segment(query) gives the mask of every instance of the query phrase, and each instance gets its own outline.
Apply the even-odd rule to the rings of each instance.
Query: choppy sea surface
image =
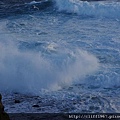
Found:
[[[3,96],[3,103],[5,106],[5,111],[10,113],[33,112],[46,113],[44,112],[53,113],[116,113],[120,113],[120,2],[110,1],[99,1],[89,2],[77,0],[45,0],[45,1],[25,3],[23,4],[8,4],[0,3],[0,91]],[[20,103],[15,103],[14,100],[20,100]],[[34,105],[40,106],[35,109]]]

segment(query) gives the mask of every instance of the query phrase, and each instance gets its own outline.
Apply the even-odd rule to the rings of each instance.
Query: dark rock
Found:
[[[2,95],[0,93],[0,112],[1,114],[4,110],[4,107],[2,103]]]
[[[20,103],[20,100],[15,100],[14,103]]]
[[[31,107],[37,107],[38,109],[39,105],[34,105]]]
[[[0,102],[2,99],[2,95],[0,93]]]
[[[4,111],[4,107],[2,103],[2,95],[0,93],[0,120],[10,120],[9,115]]]

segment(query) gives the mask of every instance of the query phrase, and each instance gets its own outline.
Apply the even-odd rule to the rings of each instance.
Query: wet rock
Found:
[[[15,100],[14,103],[20,103],[20,100]]]
[[[2,103],[2,97],[0,93],[0,112],[1,114],[3,110],[4,112],[4,107]]]
[[[2,103],[2,95],[0,93],[0,120],[10,120],[10,119],[8,115],[4,110],[4,107]]]

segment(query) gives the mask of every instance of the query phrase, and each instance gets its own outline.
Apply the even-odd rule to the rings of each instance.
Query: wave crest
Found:
[[[63,11],[67,13],[74,13],[80,15],[95,17],[104,18],[116,18],[116,19],[120,18],[120,13],[119,15],[120,7],[120,2],[109,2],[101,1],[91,2],[76,0],[56,0],[55,3],[56,1],[56,6],[59,12],[63,12]]]
[[[86,52],[79,49],[77,49],[73,51],[71,49],[65,48],[62,47],[55,44],[51,44],[47,45],[45,49],[46,49],[45,56],[41,53],[37,53],[29,51],[21,51],[17,48],[16,48],[14,44],[10,45],[5,45],[0,43],[0,49],[1,53],[0,60],[0,90],[7,91],[23,92],[23,93],[27,92],[31,93],[38,94],[43,90],[56,90],[60,89],[64,86],[72,84],[74,81],[79,80],[83,77],[94,72],[98,69],[98,62],[96,58],[92,55],[91,55]]]

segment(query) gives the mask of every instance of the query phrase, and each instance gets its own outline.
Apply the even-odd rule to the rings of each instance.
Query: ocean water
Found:
[[[74,113],[119,113],[120,111],[120,39],[120,1],[97,1],[89,2],[77,0],[46,0],[38,2],[33,1],[29,3],[19,4],[8,4],[0,3],[0,91],[3,96],[3,102],[5,106],[5,110],[10,113],[21,112],[38,112],[43,113],[48,112],[57,113],[61,112]],[[14,104],[14,99],[18,99],[22,102],[18,104]],[[40,108],[32,108],[33,104],[38,104]]]

